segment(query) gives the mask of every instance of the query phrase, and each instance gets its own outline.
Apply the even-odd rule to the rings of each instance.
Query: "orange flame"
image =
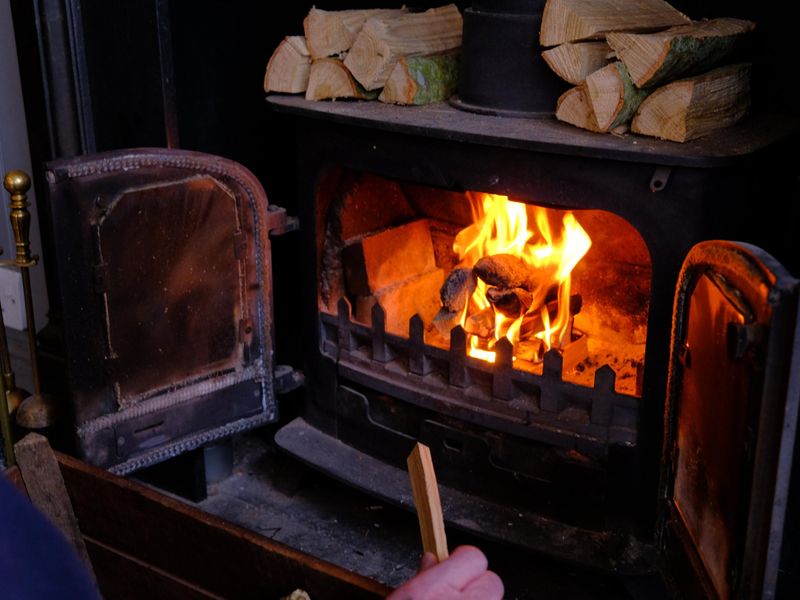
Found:
[[[541,339],[545,351],[553,347],[558,348],[571,340],[565,340],[570,319],[569,300],[571,289],[571,272],[591,246],[591,240],[572,213],[565,213],[557,237],[551,229],[547,209],[512,201],[503,195],[471,193],[469,197],[472,205],[473,224],[460,231],[455,238],[453,248],[460,258],[463,266],[472,267],[482,257],[500,254],[510,254],[521,258],[534,268],[539,276],[536,288],[529,290],[533,299],[530,308],[517,318],[509,318],[496,311],[494,315],[494,339],[489,342],[488,347],[481,347],[482,341],[477,335],[469,335],[469,355],[490,362],[495,362],[496,354],[491,348],[503,336],[514,344],[519,343],[523,323],[538,316],[542,329],[526,334],[526,339]],[[461,320],[462,327],[469,316],[488,309],[491,305],[486,297],[487,285],[480,279]],[[558,312],[552,320],[545,303],[548,291],[554,286],[558,286]],[[529,229],[528,220],[529,210],[533,213],[535,224]]]

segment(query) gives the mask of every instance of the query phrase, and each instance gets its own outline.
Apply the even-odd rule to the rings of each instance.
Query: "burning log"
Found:
[[[264,88],[265,92],[300,93],[306,91],[309,78],[311,60],[304,36],[287,36],[278,46],[270,58],[266,69],[264,81]]]
[[[373,99],[377,96],[377,92],[371,92],[363,89],[353,77],[341,60],[332,58],[322,58],[314,61],[311,66],[308,83],[305,96],[306,100],[318,100],[344,98]]]
[[[528,310],[533,302],[533,297],[531,293],[524,289],[520,288],[505,289],[505,288],[492,287],[487,289],[486,294],[487,299],[492,305],[495,311],[507,317],[515,319]]]
[[[448,276],[441,288],[440,295],[444,311],[451,312],[461,313],[475,290],[477,281],[475,274],[472,269],[466,268],[459,268],[452,271]]]
[[[365,23],[345,59],[345,65],[359,82],[368,90],[373,90],[383,87],[395,65],[401,57],[429,55],[449,51],[460,47],[462,38],[462,18],[455,4],[439,7],[420,13],[408,14],[393,18],[372,18]]]
[[[574,85],[582,83],[589,74],[603,67],[613,60],[613,52],[607,43],[601,41],[599,42],[565,43],[542,52],[542,57],[551,69],[561,78]]]
[[[453,52],[431,56],[403,57],[396,64],[392,70],[378,99],[382,102],[405,105],[422,105],[446,100],[455,92],[458,79],[458,55]]]
[[[468,316],[465,322],[464,329],[466,332],[486,339],[493,337],[495,324],[495,315],[494,311],[491,307]]]
[[[717,129],[733,125],[747,113],[750,105],[750,64],[746,63],[719,68],[702,75],[673,82],[657,89],[640,107],[632,123],[633,132],[679,142],[683,142],[703,136]]]
[[[357,36],[366,20],[373,17],[387,17],[398,16],[407,12],[407,9],[377,9],[326,11],[312,7],[303,22],[304,31],[311,56],[316,59],[337,55],[350,49]]]
[[[462,315],[462,311],[449,311],[443,307],[439,311],[432,320],[433,325],[442,337],[449,340],[450,331],[460,323]]]
[[[526,316],[521,325],[520,332],[520,338],[525,339],[533,336],[537,333],[545,329],[541,314],[541,310],[538,310]],[[580,294],[573,294],[569,300],[569,313],[573,316],[579,313],[582,307],[582,298]],[[544,307],[547,311],[551,324],[558,315],[558,299],[546,303]]]
[[[729,55],[741,38],[756,27],[754,22],[732,18],[720,18],[671,28],[663,32],[647,34],[619,33],[610,33],[607,37],[608,44],[615,50],[617,56],[625,65],[636,87],[653,87],[676,79],[685,75],[704,72]]]
[[[542,340],[537,338],[534,338],[520,341],[514,346],[514,356],[519,359],[531,362],[537,362],[541,361],[544,354],[544,344]]]
[[[484,257],[477,261],[474,267],[474,271],[478,277],[489,285],[505,289],[522,288],[530,291],[538,287],[538,275],[534,268],[521,258],[510,254],[497,254]]]
[[[586,93],[599,129],[604,132],[611,130],[628,123],[633,116],[639,106],[650,92],[638,89],[634,86],[624,65],[620,62],[615,62],[589,75],[585,80]]]
[[[548,0],[543,11],[540,33],[540,44],[546,47],[553,46],[566,42],[602,38],[605,33],[615,31],[652,31],[668,27],[689,23],[690,19],[662,0]]]

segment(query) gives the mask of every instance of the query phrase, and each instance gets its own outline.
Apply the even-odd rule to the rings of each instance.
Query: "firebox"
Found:
[[[780,198],[793,184],[784,149],[791,140],[782,120],[760,117],[688,144],[589,134],[547,119],[518,120],[464,113],[444,104],[406,109],[382,105],[308,102],[297,98],[274,97],[273,108],[297,117],[299,227],[298,286],[273,293],[297,295],[307,392],[300,415],[277,432],[276,443],[295,457],[355,486],[400,505],[412,506],[404,459],[417,440],[429,445],[436,465],[446,520],[453,526],[589,567],[628,575],[663,570],[685,594],[724,597],[773,596],[790,561],[782,547],[798,408],[797,281],[756,243],[785,261],[791,225],[773,217]],[[194,153],[144,150],[73,159],[49,167],[76,421],[82,452],[91,461],[124,473],[212,440],[278,418],[274,392],[298,377],[273,365],[270,234],[293,226],[282,210],[269,206],[257,180],[235,164]],[[141,336],[134,335],[144,322],[157,324]]]

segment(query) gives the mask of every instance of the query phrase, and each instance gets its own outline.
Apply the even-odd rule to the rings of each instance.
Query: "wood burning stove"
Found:
[[[297,98],[271,98],[274,108],[298,116],[300,257],[298,289],[274,293],[297,293],[308,391],[301,416],[278,431],[276,442],[295,457],[368,492],[410,507],[411,498],[402,464],[417,439],[430,445],[441,481],[444,512],[451,525],[595,568],[637,575],[667,564],[682,589],[714,596],[772,594],[776,587],[797,414],[796,345],[797,282],[761,250],[714,239],[743,239],[780,250],[786,224],[768,225],[768,211],[752,211],[755,197],[766,205],[792,183],[780,159],[785,124],[765,118],[681,146],[631,137],[594,136],[551,121],[506,119],[463,113],[443,104],[409,110],[380,105],[307,103]],[[51,165],[49,173],[79,437],[86,458],[124,473],[212,439],[276,419],[272,330],[269,230],[286,229],[285,213],[270,207],[253,177],[226,161],[185,152],[145,151],[88,157]],[[441,283],[456,265],[447,248],[470,220],[470,195],[504,195],[553,223],[572,213],[594,241],[573,279],[581,300],[565,342],[526,358],[510,341],[493,341],[494,364],[468,354],[469,333],[459,322],[444,335],[433,328]],[[611,346],[609,353],[571,355],[571,342]],[[198,274],[185,289],[173,278],[187,270]],[[620,340],[641,351],[620,357]],[[132,334],[151,321],[150,339]],[[188,306],[203,309],[171,317]]]
[[[592,136],[547,120],[511,120],[467,114],[439,105],[408,111],[379,105],[311,104],[295,98],[273,97],[274,108],[298,116],[300,211],[307,270],[303,314],[317,316],[306,321],[309,397],[303,416],[280,431],[275,440],[293,455],[371,493],[408,505],[411,499],[399,483],[403,459],[416,439],[429,444],[442,479],[444,510],[453,525],[573,561],[618,572],[646,572],[664,555],[680,556],[708,595],[751,594],[774,588],[775,554],[767,567],[766,549],[780,534],[753,534],[772,517],[780,520],[781,495],[771,478],[765,487],[753,487],[753,472],[777,476],[778,421],[793,440],[797,399],[786,389],[794,316],[767,342],[758,314],[774,301],[776,311],[796,312],[797,282],[751,247],[710,243],[691,253],[692,247],[708,239],[745,239],[778,249],[787,232],[775,231],[768,211],[753,211],[754,198],[773,199],[791,184],[780,161],[786,123],[765,117],[684,146],[641,139]],[[540,372],[526,370],[508,342],[497,343],[495,364],[468,356],[468,336],[458,327],[440,344],[422,313],[444,265],[436,250],[436,237],[470,208],[466,198],[472,192],[503,195],[554,212],[571,210],[596,239],[596,254],[577,276],[585,296],[581,315],[602,311],[615,292],[620,306],[639,316],[645,351],[626,384],[600,361],[588,382],[563,368],[565,353],[547,352]],[[766,343],[782,348],[768,359],[782,379],[778,400],[757,400],[766,381],[753,370],[741,382],[739,421],[732,414],[726,443],[737,449],[713,469],[700,455],[719,457],[723,442],[690,428],[689,420],[708,431],[708,415],[722,409],[704,396],[703,408],[683,408],[674,381],[704,380],[709,395],[715,383],[706,366],[687,367],[681,350],[693,335],[680,324],[705,321],[706,348],[726,348],[714,357],[722,362],[767,359]],[[376,231],[395,231],[397,251],[413,261],[405,244],[418,238],[434,246],[435,264],[423,263],[408,290],[416,310],[390,308],[386,301],[398,286],[366,292],[350,280],[352,244],[339,234],[341,253],[330,236],[349,226],[360,255]],[[716,498],[737,496],[716,525],[727,532],[729,556],[719,564],[709,562],[709,540],[721,540],[693,527],[691,512],[712,496],[682,496],[687,473],[708,472]],[[748,297],[747,286],[729,270],[760,278],[764,295],[733,305],[732,312],[708,309],[702,298],[712,293],[696,277],[710,279],[718,305]],[[399,215],[397,223],[371,222],[377,206]],[[758,424],[761,411],[777,416],[789,409],[788,419]],[[349,224],[335,215],[344,205],[357,214]],[[344,274],[341,290],[332,284],[338,259]],[[695,302],[678,303],[673,316],[676,287]],[[617,270],[604,291],[600,282],[609,270]],[[406,196],[412,208],[398,207],[397,194]],[[730,478],[742,463],[750,475]],[[683,263],[701,265],[690,278]],[[732,259],[752,267],[731,267]],[[744,305],[760,307],[733,314]]]

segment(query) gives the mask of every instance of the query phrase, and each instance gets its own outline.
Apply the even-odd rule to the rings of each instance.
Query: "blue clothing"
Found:
[[[74,550],[56,528],[21,494],[0,474],[0,600],[99,600],[100,597],[83,565]]]

